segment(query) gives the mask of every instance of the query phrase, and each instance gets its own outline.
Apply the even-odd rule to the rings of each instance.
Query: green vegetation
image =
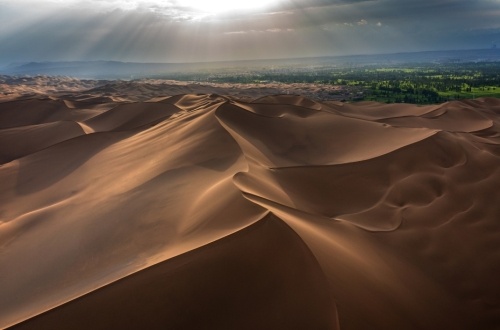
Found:
[[[454,99],[471,99],[479,97],[500,97],[500,63],[475,63],[438,65],[410,68],[390,68],[366,70],[366,74],[362,83],[369,90],[364,99],[395,103],[401,102],[422,104],[437,103]]]
[[[307,83],[335,85],[345,92],[340,94],[347,101],[361,101],[368,100],[391,103],[406,103],[425,104],[438,103],[455,99],[471,99],[481,97],[500,97],[500,62],[481,62],[457,63],[396,64],[392,66],[386,65],[365,65],[337,67],[331,65],[311,67],[278,67],[254,69],[242,68],[233,68],[226,71],[187,73],[170,76],[171,79],[197,81],[211,83],[217,83],[262,84],[271,82],[278,83]]]

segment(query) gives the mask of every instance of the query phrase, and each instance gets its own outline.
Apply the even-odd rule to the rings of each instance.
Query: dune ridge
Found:
[[[0,328],[25,329],[137,327],[183,329],[280,328],[343,329],[496,329],[500,324],[500,255],[499,234],[500,99],[479,99],[427,106],[324,102],[293,95],[254,96],[254,101],[216,94],[184,94],[126,98],[130,85],[122,91],[117,85],[78,92],[0,102],[0,269]]]

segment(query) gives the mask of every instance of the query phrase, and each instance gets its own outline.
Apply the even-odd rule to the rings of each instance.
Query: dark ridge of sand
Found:
[[[85,110],[71,109],[67,107],[66,103],[61,100],[43,99],[32,99],[0,103],[0,129],[10,128],[56,122],[61,121],[80,121],[85,120],[95,115],[95,111],[89,110]]]
[[[0,130],[0,144],[2,147],[0,151],[0,165],[11,161],[28,155],[63,141],[85,134],[85,132],[78,123],[70,121],[58,121],[48,123],[10,128]]]
[[[164,120],[182,110],[173,105],[169,107],[165,105],[156,103],[123,103],[103,113],[89,119],[83,122],[86,126],[91,128],[93,132],[106,131],[112,131],[129,130],[149,124],[155,124]]]
[[[500,329],[500,193],[500,99],[467,100],[430,106],[387,105],[370,102],[354,104],[314,101],[301,96],[265,95],[246,89],[244,101],[228,94],[160,94],[166,86],[119,83],[81,92],[76,91],[39,98],[8,98],[0,106],[0,328],[33,329],[121,328],[222,329]]]

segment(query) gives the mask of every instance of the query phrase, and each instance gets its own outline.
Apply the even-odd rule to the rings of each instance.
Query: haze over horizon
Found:
[[[111,60],[134,62],[195,62],[347,55],[354,54],[372,54],[437,50],[494,48],[500,40],[500,0],[467,1],[463,0],[416,1],[404,0],[293,0],[254,1],[245,5],[227,1],[211,1],[209,7],[206,2],[193,0],[180,1],[138,0],[39,0],[0,0],[0,66],[14,62],[45,61]]]

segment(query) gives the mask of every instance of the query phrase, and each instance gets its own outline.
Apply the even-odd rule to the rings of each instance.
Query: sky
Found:
[[[44,61],[109,60],[135,62],[193,62],[347,55],[354,54],[373,54],[438,50],[500,48],[500,0],[245,0],[185,0],[0,0],[0,66],[15,62]]]

